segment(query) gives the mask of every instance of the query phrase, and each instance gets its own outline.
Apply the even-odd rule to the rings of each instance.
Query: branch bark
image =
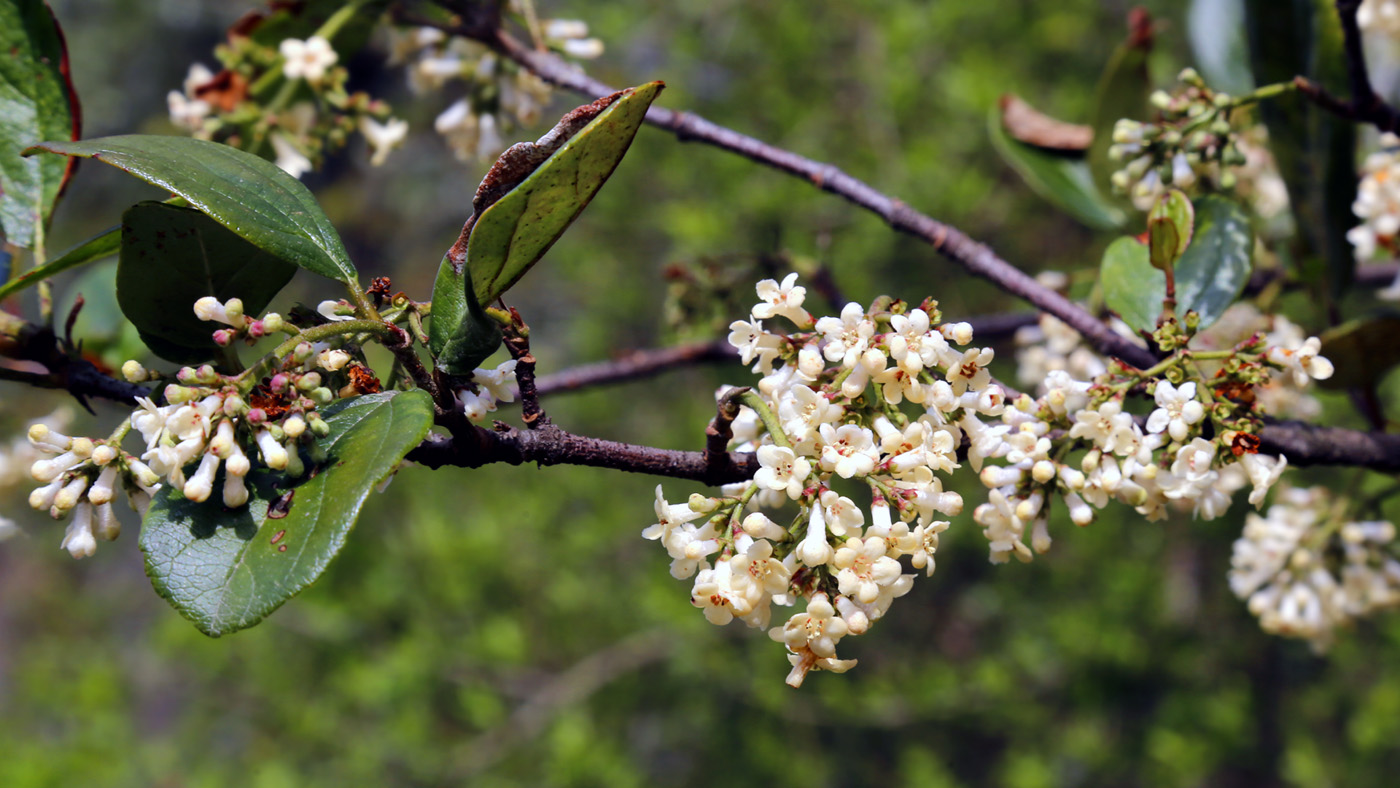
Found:
[[[1300,76],[1293,81],[1302,94],[1321,107],[1348,120],[1371,124],[1381,131],[1400,132],[1400,111],[1380,97],[1375,91],[1370,78],[1357,16],[1363,0],[1336,0],[1335,4],[1343,34],[1344,54],[1348,76],[1349,99],[1344,100],[1332,94],[1322,85]]]

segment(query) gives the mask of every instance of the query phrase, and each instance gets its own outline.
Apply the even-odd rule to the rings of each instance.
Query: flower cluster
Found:
[[[1362,223],[1348,231],[1347,238],[1355,248],[1357,260],[1370,260],[1380,252],[1394,256],[1400,249],[1397,238],[1400,233],[1400,155],[1400,137],[1387,133],[1381,137],[1381,149],[1367,156],[1363,168],[1363,177],[1359,184],[1353,211]],[[1384,298],[1400,300],[1400,278],[1389,287],[1377,294]]]
[[[532,73],[502,58],[481,44],[458,37],[450,37],[436,28],[417,28],[397,34],[391,62],[406,64],[410,88],[417,94],[437,90],[456,79],[467,82],[466,95],[452,104],[435,119],[434,128],[446,141],[458,159],[463,161],[492,160],[507,146],[502,135],[513,125],[529,126],[537,123],[552,94],[548,85]],[[602,54],[602,41],[588,36],[588,26],[579,20],[546,19],[536,27],[541,44],[574,58],[595,58]]]
[[[1229,95],[1211,90],[1194,70],[1189,68],[1180,73],[1181,87],[1173,94],[1158,90],[1151,95],[1151,102],[1159,112],[1159,119],[1153,123],[1127,119],[1119,120],[1113,131],[1113,143],[1108,153],[1113,160],[1126,162],[1111,178],[1116,191],[1130,195],[1140,211],[1149,209],[1159,194],[1170,187],[1188,189],[1204,178],[1224,189],[1234,189],[1238,185],[1236,168],[1248,162],[1247,146],[1231,123],[1230,114],[1237,101]],[[1256,154],[1256,167],[1264,161]]]
[[[62,546],[77,558],[93,554],[97,539],[114,539],[121,529],[111,506],[117,488],[124,488],[133,509],[143,514],[155,492],[165,484],[190,501],[204,502],[219,492],[218,500],[227,508],[242,507],[249,499],[247,477],[256,462],[294,478],[307,472],[303,456],[316,457],[316,440],[329,434],[330,427],[317,411],[337,398],[378,391],[378,381],[343,348],[292,339],[285,357],[271,356],[268,377],[220,375],[209,365],[181,368],[163,390],[164,406],[144,396],[131,416],[105,440],[66,436],[41,423],[30,428],[28,441],[46,457],[31,464],[30,475],[42,485],[29,496],[30,505],[60,519],[73,515]],[[226,325],[212,334],[216,343],[225,346],[238,338],[250,342],[276,331],[298,333],[274,312],[257,319],[246,317],[240,299],[220,302],[210,296],[197,301],[193,310],[200,319]],[[162,379],[131,360],[121,370],[133,383]],[[145,445],[138,457],[121,450],[122,443],[133,429]]]
[[[408,129],[407,121],[391,118],[388,106],[364,93],[347,93],[344,86],[348,76],[326,32],[303,39],[287,38],[275,48],[259,43],[240,25],[230,30],[228,41],[215,51],[223,66],[217,73],[198,63],[192,65],[181,89],[168,92],[167,103],[171,122],[202,139],[214,139],[261,153],[271,153],[280,168],[299,178],[327,154],[344,146],[355,129],[360,131],[372,150],[371,164],[382,164],[391,150],[404,142]]]
[[[1283,487],[1264,516],[1249,513],[1241,537],[1234,543],[1229,580],[1231,589],[1259,619],[1262,629],[1271,633],[1305,639],[1320,653],[1331,645],[1337,628],[1381,609],[1400,606],[1400,564],[1390,551],[1397,533],[1393,523],[1382,521],[1350,521],[1340,515],[1324,488],[1298,489]]]
[[[1041,328],[1058,346],[1042,358],[1045,374],[1039,397],[1008,395],[990,376],[993,350],[975,347],[970,324],[943,322],[936,301],[912,305],[882,296],[868,309],[849,303],[838,316],[815,319],[804,309],[805,291],[791,274],[784,281],[763,280],[749,318],[732,323],[729,341],[761,377],[755,389],[721,389],[720,416],[733,409],[731,450],[755,452],[759,468],[751,481],[729,486],[718,499],[693,494],[686,504],[669,504],[658,486],[655,523],[642,533],[667,549],[675,578],[694,578],[692,601],[716,625],[738,618],[754,628],[768,628],[773,607],[806,599],[806,609],[769,633],[788,648],[794,687],[813,669],[842,672],[855,663],[837,657],[835,647],[844,636],[862,634],[911,588],[914,576],[900,562],[932,575],[939,536],[965,508],[961,495],[944,489],[942,478],[968,464],[988,489],[988,499],[972,511],[989,543],[991,561],[1026,560],[1050,548],[1049,513],[1058,502],[1076,525],[1087,525],[1111,499],[1127,504],[1152,521],[1181,506],[1209,519],[1223,514],[1236,490],[1252,484],[1249,500],[1258,507],[1286,467],[1286,460],[1258,454],[1257,413],[1245,393],[1281,371],[1297,385],[1332,374],[1315,337],[1272,347],[1257,332],[1229,350],[1195,354],[1184,348],[1150,371],[1083,358],[1067,363],[1078,347],[1050,320]],[[1150,396],[1155,406],[1143,420],[1124,408],[1129,394]],[[1221,363],[1215,378],[1200,378],[1195,358]],[[797,513],[782,526],[765,511],[794,505]],[[791,333],[770,328],[778,317],[796,327]],[[867,489],[868,507],[847,497]]]

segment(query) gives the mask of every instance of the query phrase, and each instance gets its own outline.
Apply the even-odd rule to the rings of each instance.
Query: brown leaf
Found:
[[[1023,100],[1013,94],[1004,94],[1000,101],[1002,124],[1008,134],[1018,141],[1054,152],[1079,156],[1087,152],[1093,138],[1093,131],[1090,126],[1067,123],[1040,113]]]

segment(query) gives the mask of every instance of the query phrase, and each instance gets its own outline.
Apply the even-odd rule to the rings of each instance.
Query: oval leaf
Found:
[[[305,186],[271,162],[229,146],[181,136],[124,135],[70,143],[46,142],[26,150],[26,154],[43,151],[100,160],[172,192],[253,245],[281,259],[315,273],[353,285],[357,274],[336,230]]]
[[[1134,330],[1153,331],[1161,311],[1165,294],[1165,274],[1151,265],[1148,246],[1130,236],[1117,239],[1106,249],[1101,266],[1101,282],[1106,305],[1115,312]]]
[[[79,136],[77,98],[69,79],[67,53],[61,31],[43,0],[9,0],[0,4],[0,101],[0,228],[10,243],[24,247],[32,246],[37,226],[46,226],[75,162],[21,159],[19,153],[27,146],[44,139],[72,139]]]
[[[1149,251],[1153,267],[1164,270],[1174,264],[1191,242],[1194,225],[1194,211],[1191,203],[1184,193],[1176,189],[1168,189],[1154,202],[1148,217]]]
[[[1087,164],[1084,160],[1055,155],[1033,146],[1016,141],[1003,128],[999,108],[993,107],[989,120],[989,134],[995,147],[1002,157],[1022,178],[1032,190],[1083,224],[1094,229],[1108,230],[1121,228],[1128,218],[1124,212],[1110,203],[1095,186]]]
[[[1247,214],[1233,201],[1217,196],[1207,196],[1194,201],[1195,227],[1193,240],[1174,267],[1178,315],[1190,310],[1199,313],[1201,329],[1214,323],[1243,290],[1252,270],[1253,234]],[[1154,330],[1165,296],[1165,274],[1151,265],[1148,247],[1134,238],[1126,237],[1113,242],[1106,250],[1101,267],[1101,280],[1107,305],[1136,330]]]
[[[1199,314],[1199,327],[1204,328],[1216,322],[1227,308],[1239,298],[1251,275],[1254,239],[1252,226],[1247,212],[1232,200],[1218,196],[1205,196],[1194,201],[1195,229],[1194,238],[1175,265],[1178,311],[1193,310]]]
[[[246,314],[258,315],[296,272],[294,266],[253,245],[197,210],[144,201],[130,208],[123,215],[116,295],[124,315],[137,327],[148,347],[158,356],[179,364],[197,363],[214,357],[219,349],[210,336],[223,325],[198,320],[193,311],[195,300],[210,295],[224,301],[235,296],[242,299]]]
[[[587,205],[618,165],[644,120],[646,111],[665,85],[659,81],[623,91],[568,113],[555,128],[535,142],[512,146],[491,169],[474,198],[475,215],[465,250],[458,243],[442,261],[434,287],[430,346],[439,368],[452,375],[467,374],[499,345],[499,331],[479,314],[479,306],[491,303],[521,278],[548,250]]]
[[[154,499],[144,519],[140,541],[148,574],[157,592],[204,633],[215,637],[252,626],[317,579],[343,545],[371,489],[389,475],[404,455],[421,441],[432,425],[433,409],[428,394],[418,390],[370,395],[335,403],[323,411],[331,433],[321,441],[327,459],[301,479],[290,483],[284,475],[259,469],[249,475],[251,496],[248,505],[229,512],[214,499],[196,505],[166,487]]]

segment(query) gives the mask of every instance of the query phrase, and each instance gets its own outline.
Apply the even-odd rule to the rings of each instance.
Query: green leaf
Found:
[[[1352,388],[1370,389],[1380,382],[1400,361],[1400,342],[1394,341],[1400,333],[1400,316],[1392,312],[1350,321],[1326,331],[1321,337],[1322,344],[1319,354],[1333,363],[1335,371],[1332,377],[1317,382],[1324,389],[1341,390]]]
[[[433,409],[429,396],[421,390],[375,394],[334,403],[323,412],[331,433],[319,442],[327,458],[298,481],[258,467],[248,477],[251,498],[246,506],[227,511],[217,500],[220,482],[213,498],[203,503],[192,503],[167,487],[157,494],[144,519],[139,545],[146,557],[146,570],[157,592],[204,633],[215,637],[252,626],[318,578],[343,546],[369,492],[392,472],[404,455],[421,441],[432,425]]]
[[[1174,266],[1178,315],[1194,310],[1200,317],[1200,327],[1204,328],[1218,320],[1228,306],[1236,300],[1247,282],[1252,268],[1253,234],[1247,213],[1230,199],[1208,195],[1195,201],[1195,229],[1191,243]],[[1154,331],[1165,296],[1165,274],[1152,266],[1148,247],[1133,237],[1124,237],[1113,242],[1106,251],[1101,265],[1101,280],[1106,304],[1136,330]]]
[[[521,143],[506,151],[483,180],[474,200],[474,221],[465,250],[455,247],[442,262],[435,282],[430,341],[439,368],[453,375],[467,374],[499,345],[499,330],[479,312],[515,284],[546,252],[581,212],[618,165],[645,118],[647,109],[665,85],[654,82],[614,94],[568,113],[555,128],[534,143]]]
[[[1129,33],[1127,39],[1117,47],[1107,63],[1096,88],[1094,109],[1090,124],[1095,133],[1086,160],[1096,189],[1103,195],[1113,195],[1110,176],[1122,165],[1108,157],[1114,125],[1121,119],[1147,120],[1152,115],[1149,99],[1151,84],[1148,71],[1148,60],[1153,44],[1152,19],[1144,10],[1137,9],[1129,13]],[[1127,198],[1110,196],[1109,200],[1116,205],[1129,205]]]
[[[1268,129],[1270,146],[1285,184],[1298,233],[1292,255],[1304,273],[1312,269],[1310,260],[1325,260],[1325,287],[1318,288],[1317,297],[1339,297],[1351,283],[1357,261],[1345,233],[1357,222],[1351,208],[1356,196],[1356,126],[1296,94],[1261,103],[1260,111]],[[1337,94],[1345,95],[1348,88],[1340,25],[1334,3],[1329,0],[1245,0],[1251,66],[1257,85],[1287,82],[1300,75],[1323,84]]]
[[[1234,201],[1220,196],[1204,196],[1194,202],[1195,228],[1193,239],[1174,267],[1179,314],[1189,309],[1198,312],[1201,329],[1216,322],[1227,308],[1239,298],[1251,275],[1254,246],[1253,230],[1247,211]]]
[[[64,271],[108,257],[117,253],[120,245],[120,227],[113,227],[73,248],[44,264],[28,271],[5,284],[0,285],[0,300]]]
[[[1160,270],[1165,270],[1174,264],[1191,242],[1194,224],[1194,211],[1191,203],[1184,193],[1176,189],[1168,189],[1155,201],[1148,215],[1149,250],[1151,265]]]
[[[196,299],[211,295],[223,301],[236,296],[243,301],[246,315],[258,315],[295,273],[296,267],[247,242],[200,211],[153,202],[142,202],[131,207],[123,215],[117,285],[118,301],[124,314],[140,331],[143,342],[157,355],[175,363],[190,364],[212,359],[219,350],[210,335],[224,326],[199,320],[192,311]]]
[[[126,135],[70,143],[46,142],[28,149],[25,154],[41,151],[98,159],[174,193],[251,244],[283,260],[323,276],[354,286],[357,273],[334,227],[304,185],[269,161],[229,146],[186,137],[141,135]]]
[[[42,0],[5,0],[0,3],[0,91],[0,228],[10,243],[27,248],[34,244],[36,229],[47,226],[56,203],[72,171],[74,163],[57,160],[23,160],[19,154],[27,146],[44,139],[73,139],[79,135],[77,98],[68,75],[68,58],[63,36],[51,12]]]
[[[1116,240],[1106,248],[1101,266],[1101,283],[1106,305],[1115,312],[1134,330],[1151,331],[1155,329],[1165,296],[1165,274],[1154,268],[1150,261],[1148,247],[1134,237],[1126,236]]]
[[[1235,95],[1241,95],[1253,90],[1254,84],[1248,61],[1248,47],[1245,34],[1245,22],[1244,0],[1192,0],[1187,17],[1187,34],[1199,71],[1211,87]]]
[[[1032,190],[1083,224],[1094,229],[1109,230],[1121,228],[1127,221],[1126,213],[1111,203],[1095,185],[1085,160],[1058,156],[1015,140],[1003,128],[998,107],[993,107],[989,119],[989,134],[994,146],[1004,159],[1022,178]]]

